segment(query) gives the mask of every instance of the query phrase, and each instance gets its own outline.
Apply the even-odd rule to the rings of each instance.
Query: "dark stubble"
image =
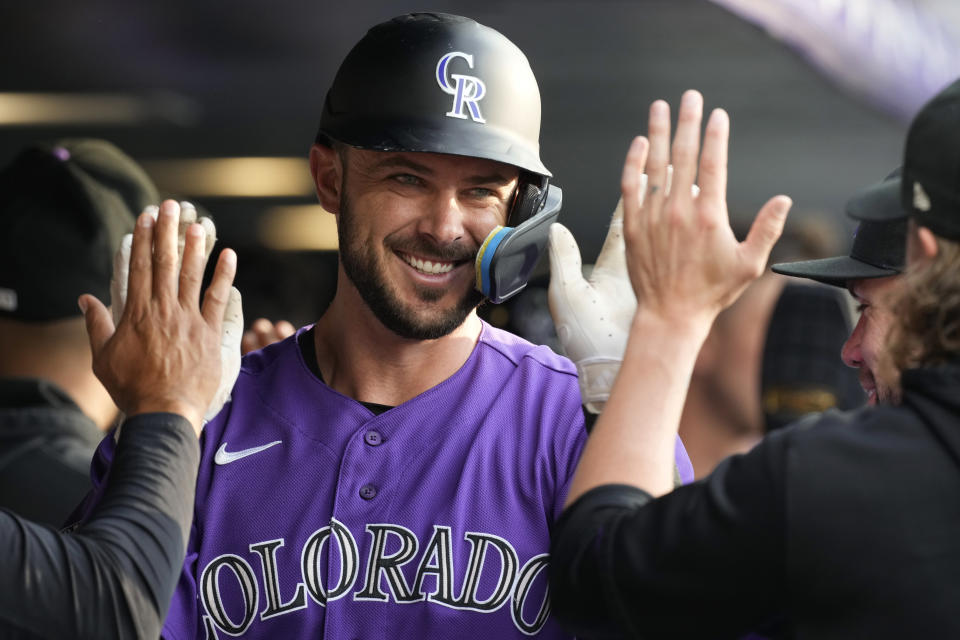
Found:
[[[446,336],[463,324],[467,317],[483,300],[482,293],[471,287],[453,306],[424,315],[416,313],[416,309],[403,302],[386,276],[387,270],[379,253],[361,238],[344,187],[338,226],[340,260],[348,277],[354,285],[367,305],[382,324],[402,338],[418,340],[431,340]],[[473,260],[475,249],[459,243],[440,246],[425,238],[418,238],[388,243],[387,249],[434,257],[444,261]],[[417,298],[425,305],[434,305],[446,292],[437,288],[416,287]]]

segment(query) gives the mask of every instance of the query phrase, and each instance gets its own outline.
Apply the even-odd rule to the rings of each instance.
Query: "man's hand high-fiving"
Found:
[[[89,295],[80,296],[79,303],[84,313],[93,354],[94,371],[121,410],[128,416],[151,412],[172,412],[185,416],[199,433],[203,418],[218,388],[221,377],[221,333],[236,267],[236,254],[228,248],[221,252],[210,284],[200,305],[200,291],[206,258],[205,252],[206,234],[203,225],[192,223],[186,229],[181,265],[177,248],[180,207],[175,201],[164,201],[156,218],[146,211],[139,217],[131,242],[126,301],[119,322],[115,325],[111,313],[99,300]]]

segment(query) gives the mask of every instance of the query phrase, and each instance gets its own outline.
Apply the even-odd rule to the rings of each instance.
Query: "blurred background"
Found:
[[[841,213],[847,196],[860,187],[879,180],[899,163],[907,123],[923,102],[960,73],[960,4],[954,0],[488,0],[436,0],[428,5],[379,0],[356,2],[249,1],[153,2],[38,0],[29,4],[9,2],[0,6],[0,162],[6,163],[28,141],[77,135],[108,138],[141,162],[165,194],[196,201],[215,217],[222,245],[238,249],[247,323],[262,315],[302,324],[314,321],[334,293],[336,262],[333,217],[317,208],[306,161],[325,93],[342,58],[369,26],[400,13],[428,9],[467,15],[504,33],[525,51],[538,78],[543,98],[542,157],[566,195],[561,219],[576,234],[587,264],[597,255],[617,199],[620,165],[631,137],[644,131],[648,103],[661,96],[675,105],[684,89],[699,88],[710,107],[723,106],[732,116],[729,201],[733,221],[744,227],[768,196],[785,192],[795,200],[790,226],[801,239],[797,255],[845,249],[852,229]],[[486,317],[540,342],[551,342],[552,328],[545,306],[545,264],[527,292],[505,306],[484,309]]]

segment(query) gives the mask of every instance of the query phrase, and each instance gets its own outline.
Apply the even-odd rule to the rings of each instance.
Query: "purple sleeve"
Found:
[[[200,637],[199,622],[199,601],[197,583],[195,574],[198,555],[196,539],[196,523],[194,523],[189,536],[186,555],[172,599],[168,614],[165,620],[160,636],[162,640],[185,640],[196,637]]]
[[[580,403],[579,388],[578,386],[574,405],[571,411],[572,415],[560,424],[569,424],[571,427],[560,433],[566,433],[566,439],[558,439],[558,448],[563,447],[554,454],[554,458],[562,465],[557,477],[560,484],[559,489],[556,493],[556,501],[554,507],[553,517],[556,521],[563,511],[571,482],[587,439],[587,432],[584,422],[584,414]]]
[[[110,473],[110,468],[116,452],[117,436],[115,431],[110,431],[103,439],[97,448],[92,459],[90,474],[92,486],[91,490],[74,510],[64,524],[63,531],[69,531],[73,530],[88,520],[92,511],[102,499]]]
[[[690,459],[679,435],[676,437],[675,452],[675,463],[679,478],[682,485],[688,484],[694,481],[694,470]]]

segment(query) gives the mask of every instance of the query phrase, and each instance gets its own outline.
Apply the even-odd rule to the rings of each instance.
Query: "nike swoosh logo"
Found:
[[[220,447],[216,452],[214,460],[217,465],[225,465],[246,457],[261,452],[283,442],[278,440],[261,446],[250,448],[232,452],[227,452],[227,442],[222,443]]]

